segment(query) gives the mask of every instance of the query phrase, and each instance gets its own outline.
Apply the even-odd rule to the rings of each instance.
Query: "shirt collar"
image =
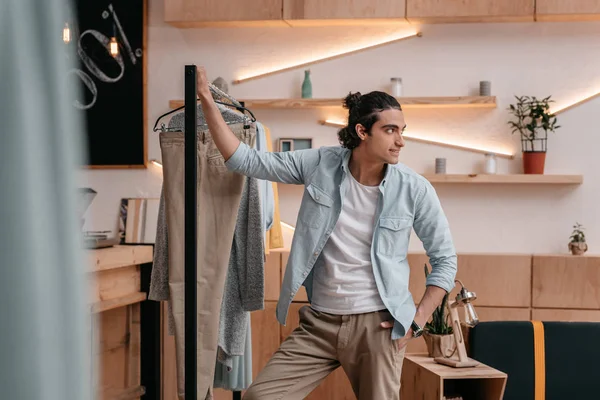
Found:
[[[345,173],[349,173],[349,162],[351,155],[352,151],[350,150],[346,150],[343,157],[342,162],[342,169]],[[391,169],[390,164],[386,165],[386,170],[383,178],[379,186],[380,190],[384,192],[386,184],[390,177],[392,167]]]
[[[343,156],[342,161],[342,170],[346,173],[350,172],[349,171],[349,162],[351,155],[352,151],[347,149],[346,149]]]

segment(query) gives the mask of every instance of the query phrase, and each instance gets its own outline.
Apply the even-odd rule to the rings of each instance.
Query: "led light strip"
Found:
[[[295,231],[295,227],[288,224],[282,221],[280,221],[281,226],[291,230],[294,231]]]
[[[408,39],[422,36],[421,32],[415,32],[407,35],[382,42],[351,50],[329,56],[323,58],[319,58],[306,62],[278,69],[255,75],[246,76],[233,81],[232,84],[239,84],[248,81],[261,78],[275,74],[280,73],[314,64],[335,59],[343,56],[347,56],[352,54],[386,45]]]
[[[559,114],[571,109],[582,104],[591,100],[597,97],[600,97],[600,92],[599,92],[584,98],[569,105],[563,107],[556,110],[552,110],[550,111],[554,114]]]
[[[514,154],[496,150],[486,149],[479,147],[462,145],[449,142],[422,138],[422,137],[415,135],[405,131],[403,137],[408,140],[429,144],[447,147],[462,150],[485,154],[494,154],[497,156],[510,159],[514,159]],[[339,128],[346,126],[346,124],[342,122],[331,120],[318,121],[321,125]]]

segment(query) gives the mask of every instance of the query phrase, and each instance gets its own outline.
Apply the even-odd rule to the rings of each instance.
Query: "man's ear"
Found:
[[[362,140],[365,140],[367,135],[367,133],[366,128],[360,123],[355,126],[355,129],[359,138]]]

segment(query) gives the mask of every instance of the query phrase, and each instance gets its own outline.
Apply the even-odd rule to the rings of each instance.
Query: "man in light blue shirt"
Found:
[[[400,150],[404,147],[403,131],[406,126],[403,113],[396,99],[382,92],[348,94],[343,105],[349,110],[348,125],[338,133],[341,146],[277,153],[260,153],[240,142],[225,123],[210,94],[204,69],[199,68],[198,90],[210,132],[230,171],[271,181],[305,185],[304,192],[277,309],[277,319],[284,325],[292,299],[303,284],[306,288],[310,304],[300,310],[300,325],[283,343],[246,393],[245,399],[303,399],[330,373],[340,366],[344,369],[358,399],[398,399],[403,356],[408,341],[422,334],[422,329],[445,294],[453,289],[457,266],[457,259],[447,220],[434,189],[426,179],[398,162]],[[432,269],[426,281],[426,291],[417,308],[408,287],[410,269],[406,257],[412,228],[424,244]]]

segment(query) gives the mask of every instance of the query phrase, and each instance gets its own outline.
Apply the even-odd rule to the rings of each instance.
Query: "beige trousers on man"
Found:
[[[228,171],[223,158],[213,141],[208,131],[198,132],[197,165],[197,202],[198,206],[197,225],[197,400],[211,399],[218,343],[219,317],[237,215],[244,183],[244,176]],[[165,204],[168,230],[169,284],[170,298],[175,328],[176,355],[179,399],[184,399],[185,328],[184,317],[184,211],[185,207],[184,194],[184,134],[180,132],[163,132],[160,137],[163,165]],[[246,131],[241,124],[230,127],[239,139],[252,146],[256,135],[256,129],[254,125]]]
[[[391,330],[380,326],[381,322],[393,320],[390,313],[386,311],[349,315],[334,315],[315,311],[309,306],[305,306],[300,309],[300,324],[284,342],[255,380],[244,396],[244,400],[302,400],[312,391],[332,372],[341,365],[351,382],[354,393],[359,400],[399,400],[400,378],[405,349],[399,350],[391,338]]]

